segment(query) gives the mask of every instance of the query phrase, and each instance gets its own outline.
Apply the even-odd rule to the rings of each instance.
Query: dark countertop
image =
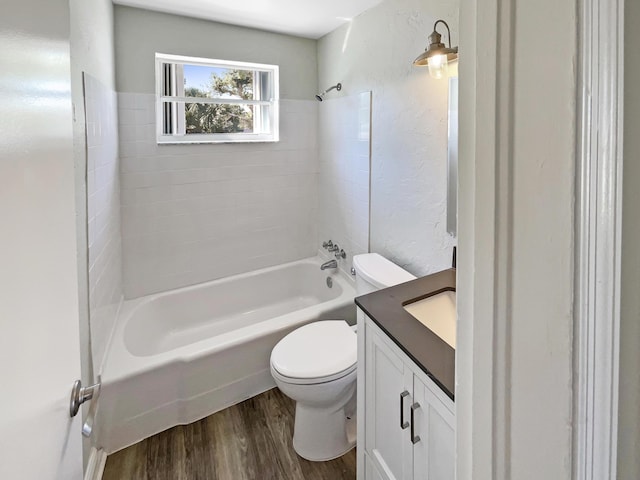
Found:
[[[456,290],[456,269],[449,269],[437,273],[355,298],[356,304],[452,399],[454,399],[455,387],[455,350],[443,340],[402,308],[406,305],[443,292]]]

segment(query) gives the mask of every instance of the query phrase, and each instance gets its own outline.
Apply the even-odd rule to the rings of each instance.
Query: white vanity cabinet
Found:
[[[358,311],[358,320],[358,480],[455,480],[455,404],[369,317]]]

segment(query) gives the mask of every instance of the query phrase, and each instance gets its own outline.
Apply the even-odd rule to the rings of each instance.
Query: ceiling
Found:
[[[319,38],[382,1],[378,0],[234,0],[147,0],[112,0],[117,4],[182,15],[283,33],[315,39]]]

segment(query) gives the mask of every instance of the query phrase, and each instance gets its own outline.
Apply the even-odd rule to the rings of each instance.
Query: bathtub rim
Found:
[[[150,355],[140,356],[132,354],[126,346],[124,335],[128,322],[138,308],[159,298],[170,295],[177,295],[181,293],[247,278],[303,264],[308,264],[319,267],[327,258],[320,254],[315,256],[197,284],[126,300],[121,304],[111,340],[104,361],[102,380],[106,383],[128,380],[140,374],[177,362],[187,363],[199,358],[204,354],[210,354],[238,345],[252,341],[268,333],[281,331],[291,327],[296,321],[313,314],[320,315],[336,308],[348,300],[352,303],[355,296],[355,280],[339,269],[324,272],[341,286],[342,293],[333,299],[269,319],[222,334],[207,338],[169,350]]]

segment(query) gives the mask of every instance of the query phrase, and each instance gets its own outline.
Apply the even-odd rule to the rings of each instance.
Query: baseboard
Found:
[[[106,462],[107,456],[106,452],[102,449],[97,449],[92,446],[89,458],[86,471],[84,476],[84,480],[101,480],[103,475],[104,469]]]

